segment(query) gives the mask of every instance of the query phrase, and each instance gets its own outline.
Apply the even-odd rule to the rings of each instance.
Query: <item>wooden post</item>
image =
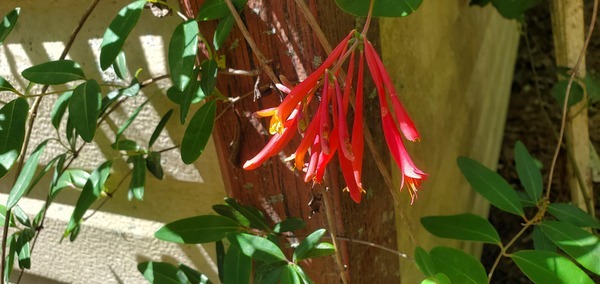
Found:
[[[593,200],[593,195],[590,166],[590,148],[587,102],[587,97],[583,100],[570,108],[568,112],[566,135],[568,150],[572,152],[574,161],[569,161],[568,172],[568,181],[573,203],[585,210],[586,208],[585,200],[575,172],[571,165],[575,164],[579,170],[583,179],[589,197]],[[583,0],[557,0],[551,2],[551,13],[557,65],[572,68],[576,63],[583,47],[585,35],[584,32],[584,25]],[[585,61],[585,54],[576,72],[579,78],[583,78],[586,72]]]

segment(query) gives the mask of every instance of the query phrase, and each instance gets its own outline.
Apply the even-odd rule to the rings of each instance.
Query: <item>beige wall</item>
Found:
[[[78,196],[78,192],[65,192],[49,212],[47,223],[33,254],[32,274],[61,282],[78,283],[144,283],[136,268],[138,261],[151,259],[186,263],[197,267],[216,280],[213,246],[179,246],[156,240],[151,235],[162,223],[209,212],[212,204],[221,202],[225,194],[219,168],[215,164],[217,159],[212,142],[200,159],[192,165],[186,166],[180,160],[177,150],[163,153],[164,181],[158,181],[148,174],[144,202],[126,200],[128,181],[98,214],[84,223],[77,242],[59,241]],[[16,6],[22,7],[18,25],[0,48],[0,74],[22,91],[28,84],[16,75],[29,66],[58,58],[68,38],[90,1],[30,1],[2,0],[0,4],[0,14],[4,15]],[[141,78],[145,79],[166,74],[166,51],[172,30],[181,21],[175,15],[161,20],[152,16],[145,10],[139,23],[125,45],[130,74],[143,67]],[[131,1],[101,1],[80,33],[68,57],[79,62],[88,76],[100,80],[113,80],[117,77],[111,72],[101,72],[97,62],[99,47],[104,30],[120,9]],[[114,132],[146,97],[138,96],[113,113],[108,123],[96,134],[95,143],[86,147],[81,157],[73,167],[92,170],[106,159],[118,158],[118,153],[108,146],[114,141]],[[163,94],[171,83],[168,79],[144,90],[145,95],[154,96],[151,102],[125,134],[127,138],[146,143],[160,117],[174,106]],[[43,100],[34,130],[33,145],[56,134],[48,116],[56,97],[49,97]],[[185,128],[179,125],[177,110],[166,129],[154,146],[157,151],[180,143]],[[31,217],[40,209],[48,188],[42,185],[35,189],[21,204]],[[123,159],[116,159],[108,187],[114,187],[128,170],[128,166]],[[9,175],[0,180],[0,202],[5,202],[14,178]],[[50,143],[41,162],[46,163],[62,149],[55,143]],[[5,94],[0,94],[2,101],[10,98]],[[30,282],[39,283],[39,279]]]

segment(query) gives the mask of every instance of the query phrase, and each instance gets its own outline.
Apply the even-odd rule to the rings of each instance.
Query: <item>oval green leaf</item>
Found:
[[[18,259],[19,269],[30,269],[31,265],[31,255],[30,242],[35,234],[34,229],[24,229],[19,235],[17,240],[16,249]]]
[[[559,80],[552,88],[551,93],[554,98],[557,100],[561,107],[564,103],[564,102],[568,85],[568,80]],[[570,107],[574,105],[583,99],[584,95],[584,91],[582,86],[575,81],[571,84],[571,88],[567,105]]]
[[[161,163],[161,153],[159,152],[152,151],[150,152],[149,152],[146,158],[146,167],[151,174],[158,179],[162,181],[164,173]]]
[[[536,250],[541,251],[557,252],[557,248],[555,244],[546,236],[544,235],[539,226],[534,226],[532,236],[534,247]]]
[[[245,206],[238,203],[234,199],[230,198],[226,198],[225,200],[227,204],[234,208],[238,212],[250,222],[250,227],[266,231],[270,231],[270,227],[266,223],[266,221],[262,213],[255,208],[250,206]]]
[[[213,43],[215,50],[219,50],[228,36],[235,22],[233,15],[229,15],[224,18],[220,19],[215,31],[213,39]]]
[[[10,209],[14,207],[25,193],[28,189],[34,176],[41,156],[47,144],[48,140],[46,140],[40,144],[29,157],[26,161],[14,185],[9,194],[7,202],[7,208]]]
[[[306,227],[306,223],[303,219],[299,218],[288,218],[278,223],[274,226],[273,230],[275,233],[290,232],[291,232],[302,229]]]
[[[185,243],[192,244],[214,242],[223,239],[227,234],[240,231],[242,228],[238,223],[228,218],[222,216],[204,215],[179,220],[165,225],[158,230],[154,235],[157,238],[166,241],[178,243]]]
[[[146,101],[136,108],[129,118],[120,126],[117,132],[115,139],[115,141],[119,141],[120,136],[124,133],[124,132],[131,124],[139,114],[144,107],[150,102],[150,99],[147,99]]]
[[[190,283],[187,277],[184,272],[179,270],[179,268],[169,263],[163,262],[143,262],[139,263],[137,267],[140,272],[149,283],[158,284],[185,284]]]
[[[584,267],[594,273],[600,276],[600,241],[599,237],[588,232],[570,223],[561,221],[542,221],[539,225],[543,233],[560,248]]]
[[[197,20],[204,21],[220,19],[225,17],[231,14],[225,1],[223,0],[206,0],[200,8],[198,12]],[[246,4],[248,0],[232,0],[232,4],[233,3],[237,10],[241,10]]]
[[[537,167],[534,160],[531,156],[527,150],[525,146],[521,141],[517,141],[515,145],[514,154],[515,161],[516,165],[516,169],[520,180],[524,188],[530,199],[537,202],[541,199],[542,195],[543,188],[543,184],[541,172]]]
[[[241,284],[250,283],[252,267],[252,261],[251,257],[246,256],[240,249],[235,246],[230,246],[225,256],[224,265],[224,283],[239,283]]]
[[[289,264],[285,266],[284,267],[284,268],[281,275],[280,276],[280,283],[283,284],[302,284],[301,280],[298,274],[294,268],[293,265],[295,264]]]
[[[128,36],[137,23],[141,15],[143,7],[147,1],[145,0],[140,0],[132,3],[121,9],[118,14],[113,20],[104,34],[100,52],[100,65],[102,70],[106,70],[110,66],[111,66],[121,51],[125,41]]]
[[[377,0],[374,4],[372,15],[376,17],[403,17],[408,15],[417,10],[421,4],[423,0]],[[371,0],[335,0],[336,4],[344,11],[355,16],[367,16],[368,14]]]
[[[277,245],[266,238],[244,233],[238,234],[231,234],[227,236],[232,246],[236,246],[244,254],[249,257],[269,263],[280,261],[285,261],[287,260],[281,249]]]
[[[181,145],[181,155],[182,159],[185,164],[191,164],[200,156],[207,144],[211,135],[214,124],[216,108],[216,104],[214,100],[203,105],[195,114],[190,121],[183,138]]]
[[[212,95],[215,86],[216,80],[218,73],[218,63],[214,59],[206,60],[201,65],[202,68],[200,86],[205,96],[209,96]]]
[[[74,128],[84,141],[89,142],[93,140],[96,131],[97,121],[99,116],[101,105],[101,96],[99,84],[94,80],[89,80],[75,88],[69,102],[69,115]]]
[[[17,94],[20,94],[6,79],[0,76],[0,92],[7,91]]]
[[[492,4],[503,17],[509,19],[516,19],[522,22],[523,18],[525,11],[534,6],[540,1],[536,0],[521,0],[517,1],[495,0],[491,0]]]
[[[157,125],[155,129],[152,134],[147,147],[151,147],[159,136],[162,131],[165,127],[173,112],[173,109],[170,109],[161,119]]]
[[[129,190],[136,199],[141,201],[143,199],[145,184],[145,176],[146,172],[145,161],[144,157],[141,155],[130,156],[131,161],[133,165],[132,176],[129,187]]]
[[[85,75],[81,67],[77,62],[70,60],[58,60],[44,63],[30,67],[22,71],[22,76],[28,80],[34,83],[52,85],[58,85],[73,81],[86,79]]]
[[[181,94],[180,109],[180,120],[181,124],[184,124],[191,105],[196,96],[197,90],[199,87],[199,82],[194,78],[187,86]],[[197,68],[193,70],[192,77],[197,79],[199,72],[200,74],[200,69]]]
[[[73,93],[73,91],[67,91],[58,97],[55,103],[51,112],[51,120],[52,124],[57,131],[60,127],[60,123],[68,106],[71,97]]]
[[[326,229],[318,229],[305,238],[298,246],[294,251],[293,255],[293,259],[294,263],[298,263],[297,262],[307,258],[307,253],[315,247],[326,232]]]
[[[460,169],[467,180],[472,187],[476,191],[489,201],[493,205],[502,210],[520,216],[524,217],[524,212],[520,204],[520,200],[515,191],[508,183],[505,179],[495,172],[487,168],[476,161],[466,157],[459,157],[457,162]]]
[[[212,284],[212,281],[209,280],[207,276],[188,266],[184,264],[179,264],[179,270],[183,272],[190,282],[194,284]]]
[[[523,250],[511,254],[511,257],[517,265],[525,274],[525,275],[535,283],[539,283],[550,284],[554,283],[558,284],[563,283],[578,283],[585,284],[594,282],[579,267],[565,257],[553,252],[533,250]]]
[[[50,199],[54,199],[58,194],[61,191],[66,188],[80,189],[84,188],[87,181],[90,177],[89,173],[81,169],[67,169],[56,179],[56,183],[52,187],[50,191]]]
[[[487,220],[475,214],[458,214],[460,215],[436,216],[429,216],[421,218],[421,223],[429,232],[438,237],[481,242],[495,244],[501,244],[500,238],[497,232],[491,223]]]
[[[335,249],[332,243],[322,242],[317,244],[311,249],[311,250],[304,254],[303,258],[308,259],[315,258],[332,255],[335,253]]]
[[[485,269],[482,265],[476,258],[469,254],[457,249],[446,247],[436,247],[429,252],[433,261],[437,272],[443,273],[450,279],[452,283],[469,283],[484,284],[488,283]]]
[[[450,279],[444,274],[442,273],[438,273],[434,275],[433,276],[422,281],[421,284],[451,284],[451,283]]]
[[[578,207],[570,204],[560,203],[551,203],[548,207],[547,211],[558,219],[562,221],[569,222],[577,226],[582,227],[590,227],[600,229],[600,222]]]
[[[198,46],[198,32],[199,34],[198,23],[194,20],[190,20],[180,24],[176,27],[170,40],[169,49],[168,60],[171,79],[176,87],[183,91],[190,82],[190,81],[198,79],[192,77]]]
[[[415,249],[415,255],[414,253],[415,260],[417,267],[424,275],[429,277],[433,277],[436,273],[435,266],[431,257],[424,249],[418,246]]]
[[[245,217],[238,211],[236,210],[231,206],[223,204],[216,204],[212,206],[213,210],[220,215],[223,216],[227,217],[237,222],[243,226],[248,227],[250,226],[250,221]]]
[[[6,38],[8,36],[15,26],[19,16],[21,7],[16,7],[7,14],[5,16],[2,21],[0,25],[0,46]]]
[[[114,71],[118,78],[123,79],[121,80],[126,80],[127,75],[129,74],[126,61],[126,56],[124,52],[120,51],[116,59],[112,65]]]
[[[26,99],[22,98],[18,98],[5,105],[0,109],[0,178],[7,174],[16,161],[18,157],[24,140],[25,130],[29,107]]]

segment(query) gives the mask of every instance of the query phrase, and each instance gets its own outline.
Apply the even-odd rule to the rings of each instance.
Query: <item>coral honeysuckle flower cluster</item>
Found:
[[[405,148],[401,134],[409,141],[419,141],[419,135],[415,126],[399,99],[390,77],[377,53],[364,34],[354,30],[342,40],[318,69],[297,86],[279,86],[288,94],[278,107],[258,111],[256,115],[262,117],[271,117],[269,132],[273,135],[267,144],[256,156],[245,163],[243,168],[247,170],[255,169],[271,157],[279,153],[292,139],[297,132],[302,135],[302,139],[294,154],[289,159],[294,161],[295,168],[305,172],[304,182],[322,183],[326,167],[336,153],[350,196],[356,203],[360,202],[364,191],[361,177],[364,148],[363,125],[363,95],[364,65],[365,59],[378,93],[385,140],[396,164],[402,172],[402,182],[401,189],[406,185],[411,198],[411,204],[416,199],[420,184],[428,175],[416,167]],[[307,105],[320,93],[320,101],[317,111],[312,115],[307,112]],[[347,121],[349,103],[354,98],[354,118],[351,133]],[[358,57],[357,83],[353,91],[353,83],[356,57]],[[341,75],[340,70],[346,61],[348,67],[346,76]]]

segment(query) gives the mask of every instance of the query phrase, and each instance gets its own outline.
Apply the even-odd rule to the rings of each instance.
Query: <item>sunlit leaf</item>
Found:
[[[145,0],[142,0],[131,3],[119,11],[118,15],[113,20],[104,34],[100,54],[100,65],[102,70],[106,70],[115,60],[121,51],[125,41],[128,36],[137,23],[141,15],[143,7],[147,1]]]
[[[62,189],[68,188],[72,188],[83,189],[86,183],[90,176],[89,172],[79,169],[66,169],[57,179],[55,185],[53,185],[50,191],[50,198],[54,199]]]
[[[6,283],[10,283],[9,280],[13,269],[15,256],[17,251],[17,234],[16,233],[10,235],[7,240],[7,244],[8,252],[6,255],[5,259],[6,261],[4,269],[4,282]]]
[[[57,85],[73,81],[86,79],[85,75],[81,67],[77,62],[70,60],[59,60],[55,61],[51,61],[30,67],[22,71],[22,76],[32,82],[40,84]]]
[[[421,223],[429,232],[438,237],[481,242],[495,244],[501,244],[500,238],[497,232],[491,223],[485,219],[475,214],[460,214],[458,215],[436,216],[427,216],[421,218]]]
[[[52,124],[57,131],[60,127],[60,123],[64,115],[69,103],[71,97],[73,93],[73,91],[67,91],[58,97],[55,103],[51,112],[51,120]]]
[[[250,227],[262,230],[269,231],[270,229],[262,213],[255,208],[250,206],[245,206],[238,203],[234,199],[230,198],[226,198],[225,200],[227,204],[231,206],[241,214],[250,222]]]
[[[191,164],[200,156],[207,144],[211,135],[214,124],[216,108],[215,100],[208,102],[197,111],[190,121],[183,138],[181,145],[181,155],[182,159],[185,164]]]
[[[166,241],[178,243],[186,243],[190,244],[214,242],[222,239],[229,233],[241,231],[242,227],[238,223],[226,217],[209,215],[203,215],[179,220],[165,225],[158,230],[154,235],[157,238]]]
[[[286,257],[281,250],[277,245],[266,238],[244,233],[238,234],[231,234],[227,236],[232,246],[235,246],[242,251],[242,253],[249,257],[263,261],[267,263],[279,261],[285,261]]]
[[[485,269],[477,259],[471,255],[455,248],[443,247],[436,247],[429,252],[434,263],[436,271],[445,274],[450,279],[452,283],[479,283],[484,284],[488,283]]]
[[[137,200],[143,200],[145,185],[145,170],[146,170],[144,157],[141,155],[135,155],[130,157],[131,162],[133,165],[132,176],[129,187],[129,190],[132,194]]]
[[[315,247],[326,232],[326,229],[318,229],[305,238],[298,246],[294,251],[293,255],[293,259],[294,263],[295,263],[306,258],[306,254],[310,251]]]
[[[112,144],[111,143],[111,148],[112,148],[119,151],[138,151],[142,148],[135,142],[136,141],[125,139],[119,141]]]
[[[306,223],[303,219],[299,218],[288,218],[278,223],[274,226],[273,230],[275,233],[290,232],[302,229],[306,227]]]
[[[180,102],[180,124],[184,124],[192,102],[195,97],[196,91],[198,88],[199,82],[194,78],[187,86],[180,95],[182,98]],[[197,68],[193,70],[191,77],[197,78],[199,73],[200,73],[200,69]]]
[[[19,268],[24,269],[31,269],[31,249],[30,242],[35,234],[34,229],[24,229],[19,235],[17,241],[16,247],[16,251],[18,256],[18,260]]]
[[[8,36],[15,26],[19,16],[21,7],[16,7],[7,14],[5,16],[2,20],[2,22],[0,26],[0,46],[6,38]]]
[[[539,226],[534,226],[532,236],[534,247],[536,250],[543,251],[557,252],[557,248],[555,244],[546,236],[544,235]]]
[[[463,174],[471,186],[476,191],[489,201],[493,205],[502,210],[520,216],[524,216],[524,212],[521,206],[519,198],[514,190],[505,179],[495,172],[487,168],[476,161],[466,157],[458,157],[458,165]]]
[[[5,105],[0,109],[0,178],[7,174],[18,158],[23,143],[25,132],[25,124],[26,124],[29,107],[26,99],[18,98]]]
[[[238,247],[234,246],[230,246],[225,256],[224,265],[224,283],[237,283],[241,284],[250,283],[250,279],[252,268],[252,259],[248,256],[243,253]]]
[[[600,241],[599,237],[588,232],[570,223],[561,221],[542,221],[539,225],[543,233],[560,248],[584,267],[596,274],[600,275]]]
[[[451,284],[449,277],[442,273],[438,273],[422,281],[421,284]]]
[[[151,147],[159,136],[162,131],[166,125],[166,124],[170,118],[173,112],[173,109],[170,109],[161,119],[159,123],[157,125],[150,138],[148,146]]]
[[[232,29],[233,26],[235,22],[233,15],[229,15],[224,18],[220,19],[215,31],[213,39],[213,43],[215,50],[219,50],[222,45]]]
[[[206,0],[200,8],[198,12],[197,20],[203,21],[220,19],[225,17],[231,14],[224,0]],[[242,9],[246,4],[247,0],[232,0],[232,2],[238,10]]]
[[[46,140],[38,146],[26,161],[14,185],[9,194],[7,202],[7,208],[10,209],[14,207],[21,198],[26,192],[29,187],[34,176],[38,165],[39,160],[47,144],[48,140]]]
[[[31,220],[30,222],[28,215],[18,206],[14,206],[16,207],[12,208],[12,213],[19,223],[26,227],[31,227]]]
[[[198,23],[194,20],[189,20],[178,25],[173,32],[169,45],[168,59],[170,75],[174,85],[182,92],[193,79],[194,81],[198,78],[192,76],[198,47],[198,32],[199,34]]]
[[[295,269],[293,267],[294,264],[289,264],[285,266],[284,267],[284,268],[281,275],[280,276],[280,283],[283,284],[302,284],[301,280]]]
[[[139,263],[137,267],[140,272],[149,283],[158,284],[168,283],[177,284],[185,284],[190,283],[187,277],[183,271],[179,270],[179,268],[169,263],[163,262],[143,262]]]
[[[332,255],[335,253],[335,249],[332,243],[322,242],[321,243],[317,243],[312,249],[305,253],[303,257],[306,259],[315,258]]]
[[[379,0],[374,3],[372,15],[376,17],[403,17],[408,15],[417,10],[421,4],[423,0]],[[335,0],[336,4],[344,11],[355,16],[367,16],[371,1],[369,0]]]
[[[548,207],[548,212],[554,216],[559,220],[569,222],[577,226],[584,227],[591,227],[600,229],[600,222],[578,207],[570,204],[560,203],[551,203]]]
[[[250,221],[245,217],[240,212],[236,210],[231,206],[223,204],[216,204],[212,206],[213,210],[220,215],[223,216],[227,217],[239,223],[243,226],[248,227],[250,226]]]
[[[207,276],[188,266],[184,264],[179,264],[179,270],[183,272],[190,282],[194,284],[212,284],[212,281],[209,280]]]
[[[129,74],[127,66],[126,57],[125,53],[122,51],[120,51],[112,65],[114,71],[117,76],[118,77],[123,80],[126,80],[127,75]]]
[[[535,250],[524,250],[513,253],[510,256],[521,270],[535,283],[581,283],[581,284],[594,282],[575,264],[566,258],[554,252]]]
[[[89,80],[75,88],[69,102],[69,116],[74,127],[82,139],[87,142],[91,142],[95,136],[97,121],[99,116],[101,105],[101,96],[99,84],[94,80]]]

